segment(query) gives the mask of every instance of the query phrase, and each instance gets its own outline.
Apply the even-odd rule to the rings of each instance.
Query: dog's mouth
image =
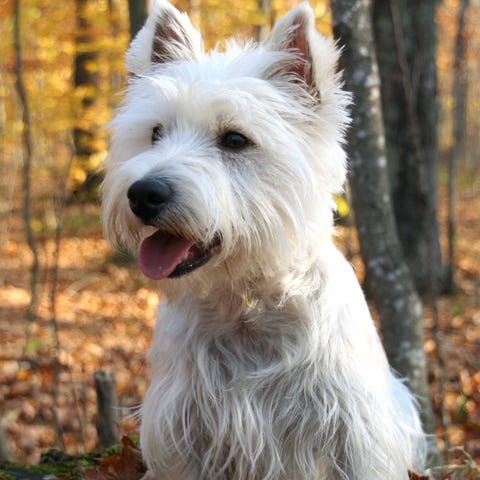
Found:
[[[166,278],[177,278],[192,272],[207,263],[212,257],[216,248],[220,243],[220,238],[217,234],[211,243],[206,245],[204,242],[196,242],[179,237],[160,230],[145,239],[144,239],[140,247],[139,261],[141,269],[146,276],[152,279],[159,280]]]

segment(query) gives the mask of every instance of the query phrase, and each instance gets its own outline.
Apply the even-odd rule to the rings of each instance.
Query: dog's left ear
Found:
[[[190,61],[198,57],[203,50],[203,44],[200,33],[193,27],[187,15],[178,11],[175,7],[165,0],[156,0],[147,21],[132,42],[126,56],[126,67],[130,74],[141,75],[151,70],[154,65],[169,62],[183,60]]]
[[[313,90],[315,87],[315,70],[314,59],[312,55],[312,45],[317,34],[315,26],[315,18],[314,13],[308,2],[304,1],[285,15],[283,18],[277,21],[271,33],[265,42],[265,46],[271,50],[291,52],[297,56],[297,61],[291,63],[283,69],[287,73],[292,75],[305,83],[308,88]]]

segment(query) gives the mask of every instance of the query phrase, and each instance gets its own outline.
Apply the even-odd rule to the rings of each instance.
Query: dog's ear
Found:
[[[126,66],[130,74],[137,75],[145,74],[156,64],[182,60],[193,60],[202,53],[203,45],[200,33],[193,27],[187,15],[178,11],[175,7],[165,0],[156,0],[145,24],[132,42],[126,56]]]
[[[304,82],[308,88],[314,89],[315,85],[315,68],[313,54],[312,56],[313,43],[317,34],[315,27],[315,18],[314,13],[308,2],[304,1],[285,15],[284,17],[276,22],[272,31],[265,43],[266,47],[272,50],[279,51],[287,51],[297,55],[297,60],[288,64],[283,71]]]

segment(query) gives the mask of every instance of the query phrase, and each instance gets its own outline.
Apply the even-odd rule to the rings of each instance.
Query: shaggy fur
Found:
[[[423,467],[425,443],[413,397],[390,370],[359,285],[351,268],[333,244],[333,194],[341,191],[346,171],[343,143],[349,98],[341,89],[341,78],[335,68],[339,53],[332,41],[315,32],[313,10],[304,2],[277,23],[264,44],[229,44],[226,51],[204,52],[201,38],[188,19],[164,0],[159,0],[126,56],[130,79],[124,102],[112,123],[113,136],[103,189],[103,219],[107,238],[115,245],[140,253],[140,264],[147,275],[158,280],[167,300],[160,305],[150,357],[153,377],[142,408],[141,447],[152,478],[179,480],[309,480],[406,480],[408,469]],[[203,254],[206,259],[197,269],[190,266]],[[186,263],[186,272],[177,270]]]

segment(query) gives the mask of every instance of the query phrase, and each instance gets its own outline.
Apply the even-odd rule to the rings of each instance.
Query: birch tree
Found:
[[[424,341],[421,317],[422,308],[404,258],[398,236],[390,193],[380,95],[380,81],[376,62],[371,19],[372,9],[370,0],[332,0],[332,6],[335,36],[344,48],[339,65],[344,72],[345,88],[353,93],[352,123],[348,140],[348,151],[350,166],[349,182],[361,250],[372,290],[373,299],[381,321],[381,331],[389,360],[395,370],[408,379],[409,384],[419,398],[424,426],[428,432],[434,432],[434,419],[430,401],[426,373],[426,361],[423,347]]]

